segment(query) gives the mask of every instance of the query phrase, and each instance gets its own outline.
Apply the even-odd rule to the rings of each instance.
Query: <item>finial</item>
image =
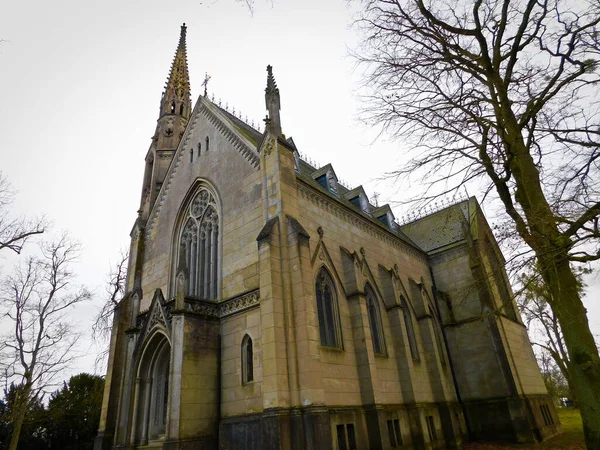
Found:
[[[266,108],[268,111],[268,116],[269,120],[266,124],[268,130],[277,135],[281,135],[282,133],[280,115],[280,99],[279,90],[275,81],[272,70],[272,66],[268,64],[267,69],[268,74],[267,81],[267,86],[265,90],[265,96]]]

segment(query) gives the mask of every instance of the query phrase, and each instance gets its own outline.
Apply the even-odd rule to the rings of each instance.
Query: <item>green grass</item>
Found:
[[[465,450],[493,450],[516,449],[514,448],[525,449],[554,450],[585,450],[585,444],[581,418],[578,410],[573,408],[563,408],[558,410],[558,415],[563,428],[563,433],[539,444],[506,444],[484,443],[470,443],[465,445]]]

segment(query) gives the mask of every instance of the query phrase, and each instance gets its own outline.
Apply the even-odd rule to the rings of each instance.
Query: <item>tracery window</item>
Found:
[[[374,350],[374,354],[385,355],[385,348],[384,343],[383,330],[378,302],[375,293],[368,283],[365,287],[365,291],[369,323]]]
[[[337,305],[336,292],[333,281],[326,269],[322,268],[319,272],[316,279],[316,296],[321,345],[329,347],[342,348],[341,330]]]
[[[417,360],[419,359],[419,355],[415,332],[414,330],[412,317],[409,309],[409,305],[402,295],[401,298],[403,309],[403,316],[407,333],[408,341],[412,358],[412,359]]]
[[[184,263],[187,274],[187,295],[208,299],[215,299],[218,295],[219,235],[219,218],[217,206],[214,196],[207,189],[201,189],[196,195],[189,206],[188,217],[184,224],[180,239],[180,261]],[[178,271],[183,268],[179,267]]]
[[[241,356],[242,362],[242,383],[244,384],[253,381],[253,348],[252,339],[247,334],[243,339],[241,348],[242,352]]]

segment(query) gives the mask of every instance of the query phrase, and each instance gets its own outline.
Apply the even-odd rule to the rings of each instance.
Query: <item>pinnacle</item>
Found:
[[[267,68],[268,75],[267,82],[267,87],[265,90],[266,94],[279,93],[279,91],[275,80],[273,74],[271,65],[268,65]]]

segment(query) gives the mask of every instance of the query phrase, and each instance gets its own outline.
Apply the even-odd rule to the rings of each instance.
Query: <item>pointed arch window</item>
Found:
[[[367,307],[367,312],[373,345],[374,353],[380,355],[385,355],[385,348],[382,323],[381,320],[380,312],[377,298],[374,291],[369,284],[365,284],[365,292]]]
[[[208,152],[209,150],[209,143],[210,141],[208,136],[206,136],[205,141],[205,152]]]
[[[342,349],[342,340],[338,309],[336,292],[333,281],[326,269],[322,268],[317,275],[315,288],[316,290],[316,297],[320,336],[321,345],[329,347],[338,348]]]
[[[406,329],[407,333],[408,341],[411,354],[413,360],[419,360],[419,354],[417,345],[416,336],[414,330],[411,314],[409,310],[409,306],[405,298],[401,295],[401,299],[403,310],[403,315]]]
[[[218,295],[219,241],[220,237],[219,230],[219,217],[216,200],[210,191],[203,188],[196,195],[189,206],[187,219],[185,220],[180,239],[179,252],[180,252],[178,273],[185,272],[187,276],[186,295],[207,299],[216,299]]]
[[[242,371],[242,384],[250,382],[254,380],[253,373],[253,345],[252,340],[249,335],[245,335],[242,341],[241,351]]]
[[[175,101],[172,101],[170,111],[171,113],[175,113],[176,104]]]

